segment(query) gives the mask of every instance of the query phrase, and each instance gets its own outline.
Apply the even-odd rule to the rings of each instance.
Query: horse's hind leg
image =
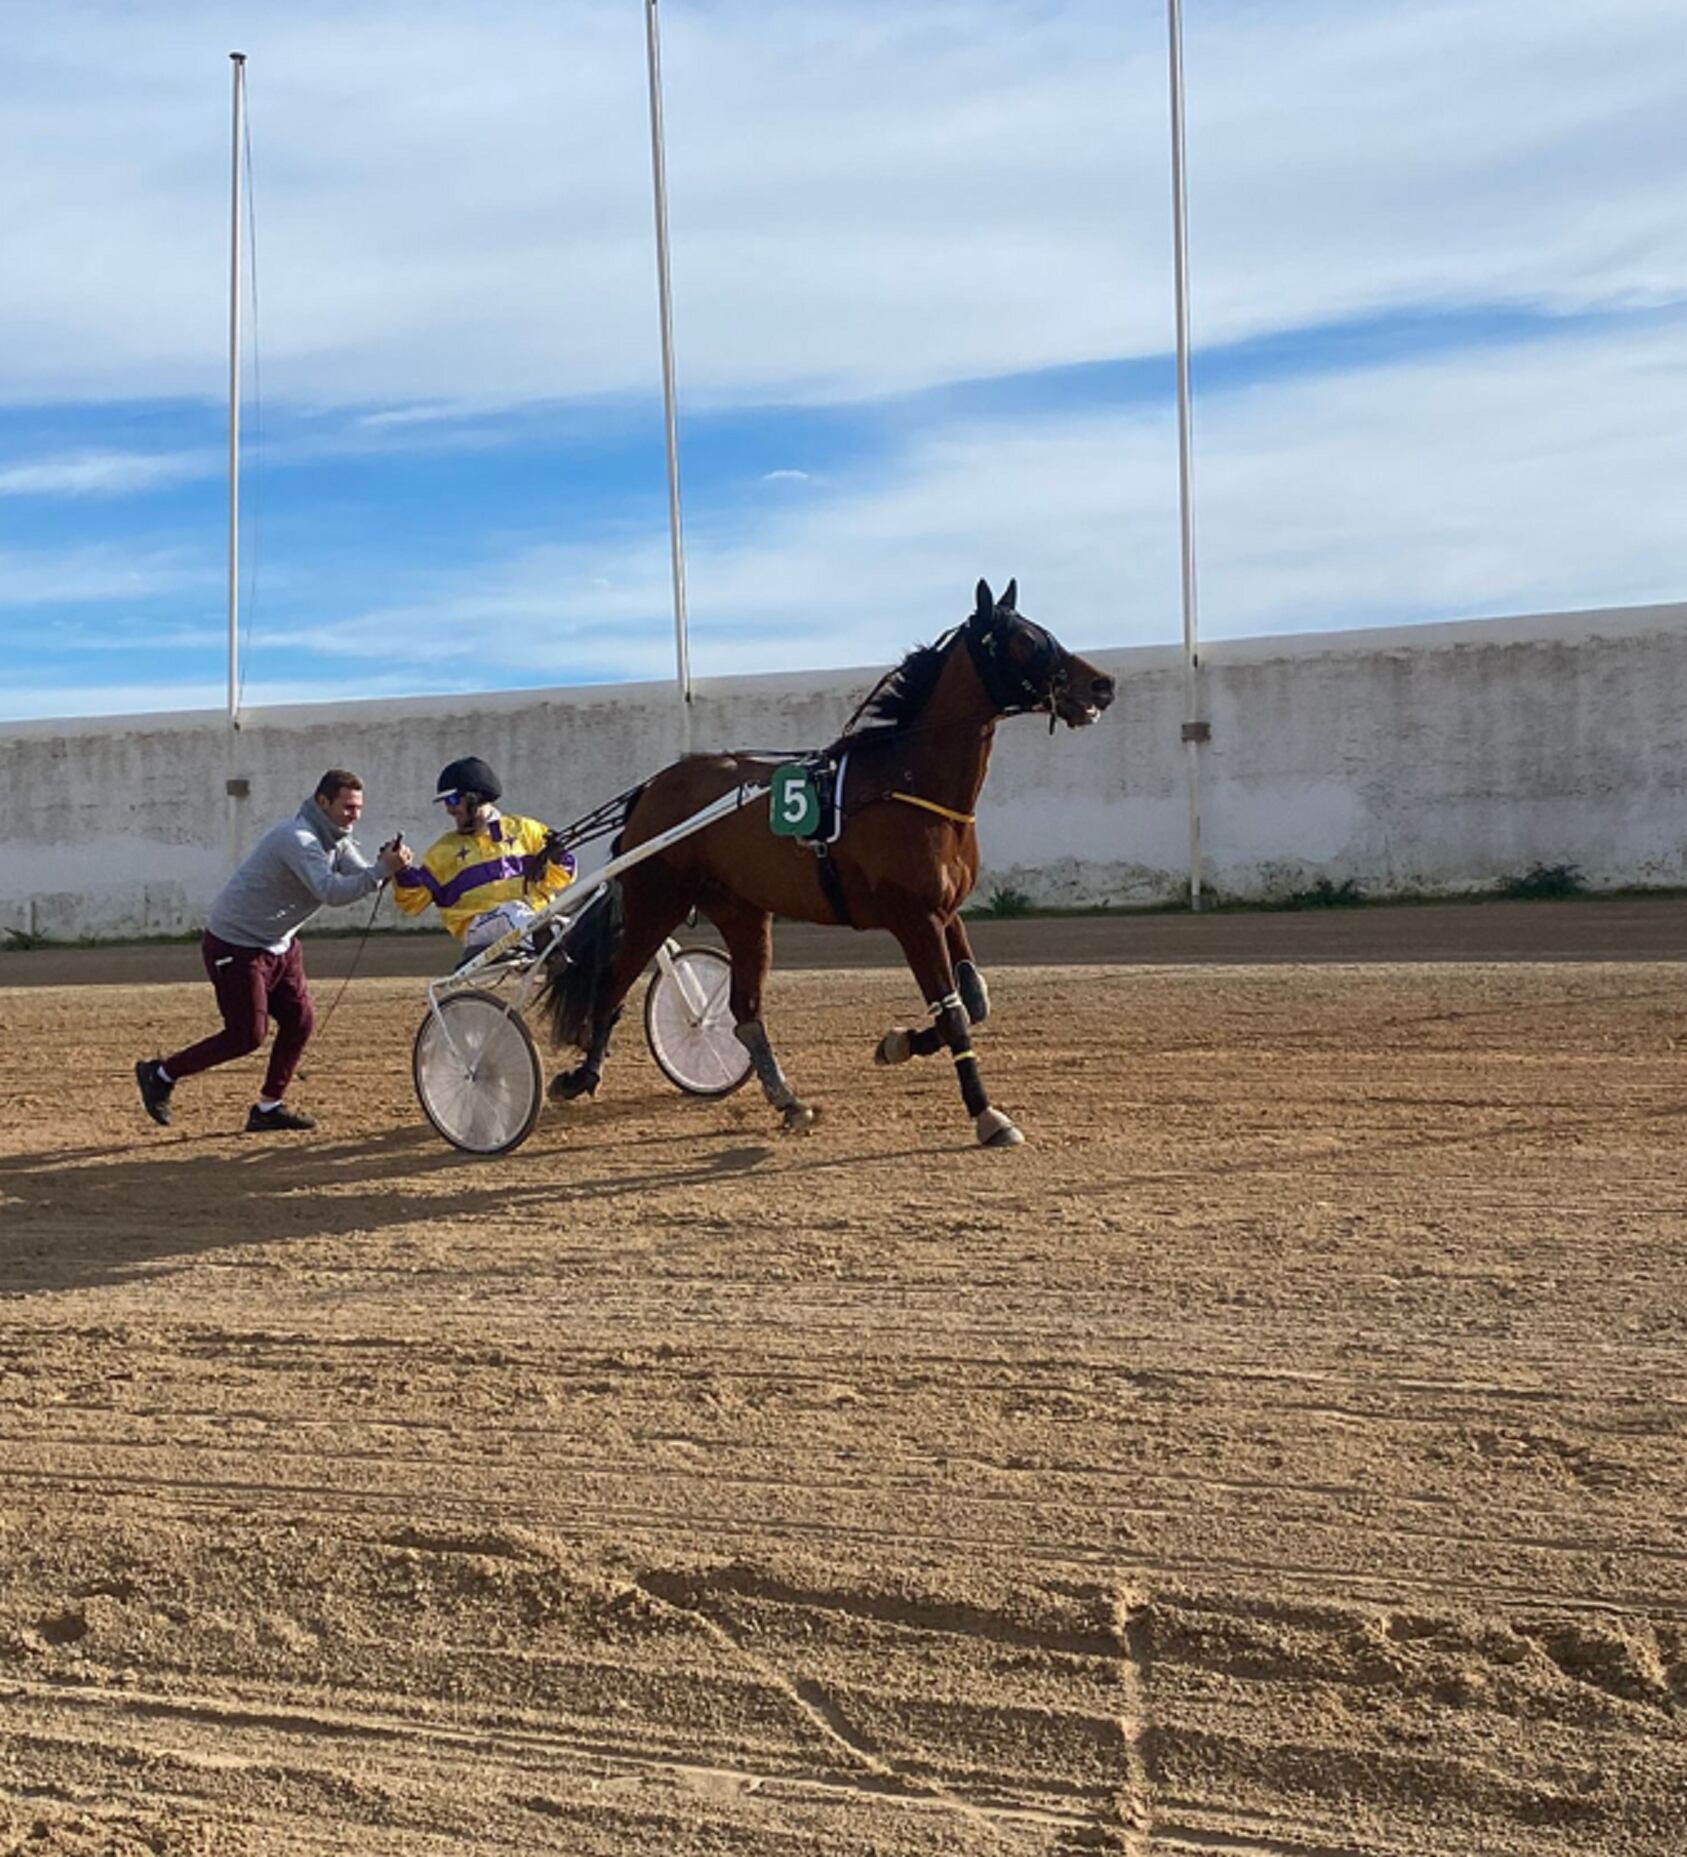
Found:
[[[601,1074],[609,1052],[611,1036],[621,1016],[622,1007],[618,1007],[605,1017],[595,1032],[590,1046],[579,1065],[570,1070],[558,1073],[551,1081],[548,1093],[553,1101],[572,1101],[582,1096],[594,1097],[601,1082]]]
[[[609,1051],[611,1037],[621,1017],[625,996],[690,906],[679,887],[658,872],[638,866],[623,879],[625,922],[612,976],[594,1009],[592,1036],[580,1065],[556,1075],[549,1086],[550,1099],[560,1102],[595,1096]]]
[[[735,1023],[735,1035],[744,1046],[769,1104],[781,1113],[784,1132],[804,1133],[814,1125],[819,1110],[802,1102],[792,1090],[774,1054],[761,1021],[761,994],[771,963],[772,915],[747,904],[722,902],[703,906],[705,912],[721,932],[731,961],[730,1004]]]
[[[934,1024],[925,1032],[910,1035],[923,1042],[934,1037],[947,1045],[954,1060],[963,1101],[973,1120],[980,1145],[999,1147],[1018,1145],[1024,1137],[1009,1117],[990,1103],[971,1044],[970,1021],[955,984],[943,922],[937,917],[924,914],[893,926],[913,973],[928,1002]]]
[[[953,972],[954,988],[972,1026],[982,1024],[989,1014],[989,996],[983,977],[974,960],[964,926],[958,914],[944,925],[944,943]],[[940,1026],[935,1024],[921,1029],[899,1028],[886,1034],[875,1051],[875,1062],[882,1065],[898,1064],[916,1056],[928,1056],[946,1047],[947,1040]]]

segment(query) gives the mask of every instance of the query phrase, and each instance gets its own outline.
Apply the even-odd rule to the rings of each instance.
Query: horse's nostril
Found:
[[[1093,680],[1092,689],[1093,700],[1098,708],[1105,708],[1113,702],[1116,692],[1115,679],[1108,675],[1099,675]]]

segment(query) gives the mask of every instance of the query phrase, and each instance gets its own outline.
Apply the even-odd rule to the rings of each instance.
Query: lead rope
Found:
[[[313,1028],[312,1037],[317,1038],[324,1035],[358,968],[384,894],[391,879],[385,876],[375,892],[372,909],[359,937],[352,962],[327,1012],[317,1026]]]

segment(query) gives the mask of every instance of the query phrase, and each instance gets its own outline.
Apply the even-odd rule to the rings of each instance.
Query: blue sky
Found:
[[[246,373],[244,691],[247,704],[670,676],[671,620],[641,0],[509,0],[498,7],[7,3],[0,105],[0,615],[10,644],[0,720],[219,706],[224,694],[228,51],[249,54],[257,315]],[[663,0],[663,49],[692,656],[696,676],[888,662],[964,614],[977,576],[1020,579],[1023,607],[1081,648],[1180,638],[1164,6],[1151,0]],[[1687,598],[1687,142],[1678,123],[1687,65],[1678,1],[1185,0],[1200,621],[1208,638]]]

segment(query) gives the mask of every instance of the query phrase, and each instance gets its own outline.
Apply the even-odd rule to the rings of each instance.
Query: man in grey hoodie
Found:
[[[364,807],[362,782],[354,773],[338,768],[328,770],[296,816],[269,829],[215,898],[207,915],[201,953],[223,1018],[223,1030],[164,1059],[140,1060],[134,1070],[146,1113],[161,1126],[171,1123],[171,1093],[179,1080],[259,1049],[273,1016],[277,1031],[261,1094],[247,1116],[246,1132],[311,1129],[315,1119],[289,1109],[283,1099],[314,1026],[314,1011],[296,932],[324,906],[348,904],[368,895],[413,860],[399,836],[383,847],[374,865],[365,860],[349,837]]]

